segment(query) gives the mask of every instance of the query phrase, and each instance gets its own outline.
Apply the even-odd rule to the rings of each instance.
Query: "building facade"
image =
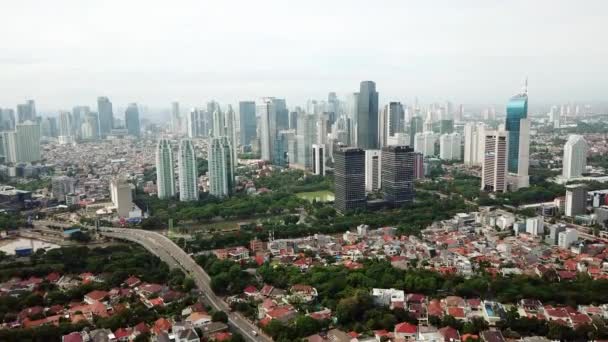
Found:
[[[335,151],[334,156],[335,161],[334,166],[335,194],[335,200],[334,204],[337,211],[344,213],[352,210],[361,209],[365,209],[366,205],[365,184],[365,171],[364,167],[365,163],[365,151],[359,148],[343,148]]]
[[[178,154],[178,169],[179,187],[180,201],[194,201],[198,200],[198,182],[197,178],[198,173],[195,150],[191,140],[189,139],[182,139],[180,142]]]
[[[579,135],[570,135],[564,146],[563,167],[562,177],[567,180],[579,177],[585,172],[588,149],[588,146],[583,136]]]
[[[158,198],[165,199],[174,197],[176,193],[175,185],[173,149],[168,139],[161,138],[158,143],[156,151],[156,162],[157,184],[157,190]]]
[[[498,192],[507,192],[507,163],[509,144],[509,136],[508,132],[502,131],[485,131],[484,154],[484,158],[482,164],[482,173],[481,188],[483,191]]]
[[[382,173],[381,180],[381,188],[385,201],[389,202],[394,207],[399,207],[407,203],[412,203],[414,199],[414,172],[415,154],[414,149],[408,146],[387,146],[382,149],[381,156]]]

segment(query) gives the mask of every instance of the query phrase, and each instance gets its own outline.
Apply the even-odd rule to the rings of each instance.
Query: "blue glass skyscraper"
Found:
[[[521,120],[527,118],[528,106],[528,97],[527,92],[512,97],[507,104],[507,108],[505,128],[509,133],[508,160],[508,172],[514,173],[518,173],[520,134],[520,126]]]

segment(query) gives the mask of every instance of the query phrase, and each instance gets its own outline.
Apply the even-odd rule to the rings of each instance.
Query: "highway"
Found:
[[[171,240],[165,236],[155,232],[137,229],[114,228],[106,227],[100,227],[100,233],[105,236],[116,239],[126,240],[139,244],[158,257],[172,268],[181,268],[192,277],[198,288],[202,291],[210,305],[216,310],[224,311],[228,314],[229,324],[233,329],[237,331],[248,341],[259,341],[270,342],[272,339],[264,335],[260,329],[240,314],[236,312],[231,312],[229,306],[219,296],[215,295],[210,286],[211,279],[207,273],[185,252]],[[38,221],[33,224],[36,226],[55,225],[60,226],[57,223],[45,221]]]

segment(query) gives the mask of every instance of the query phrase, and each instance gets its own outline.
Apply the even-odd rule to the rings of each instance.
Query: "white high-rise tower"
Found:
[[[227,137],[211,137],[208,148],[209,158],[209,193],[217,197],[223,197],[230,196],[234,190],[234,169],[232,165],[233,151],[232,147]]]
[[[563,170],[562,177],[567,180],[578,177],[581,177],[585,170],[588,150],[588,146],[583,136],[579,135],[570,135],[564,147],[563,166]]]
[[[161,138],[158,143],[156,151],[156,162],[157,184],[157,190],[158,198],[165,199],[175,196],[174,164],[172,148],[168,139]]]
[[[180,201],[193,201],[198,200],[197,167],[195,151],[191,139],[182,139],[179,146],[178,159],[179,186],[180,196]]]

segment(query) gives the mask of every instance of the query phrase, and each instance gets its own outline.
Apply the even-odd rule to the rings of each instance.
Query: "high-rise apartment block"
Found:
[[[208,148],[209,158],[209,193],[212,195],[220,198],[230,196],[234,191],[234,174],[233,155],[233,150],[228,138],[224,136],[224,137],[211,137]]]
[[[485,191],[496,192],[507,192],[507,160],[509,145],[509,135],[507,131],[485,131],[484,154],[484,158],[482,164],[482,172],[481,189]]]
[[[172,147],[168,139],[161,138],[158,143],[156,151],[156,162],[157,184],[157,190],[158,198],[165,199],[174,197],[176,193],[175,184],[175,173],[173,151]]]
[[[198,200],[198,174],[195,150],[191,140],[189,139],[182,139],[179,144],[178,157],[178,171],[179,187],[180,201],[194,201]]]

